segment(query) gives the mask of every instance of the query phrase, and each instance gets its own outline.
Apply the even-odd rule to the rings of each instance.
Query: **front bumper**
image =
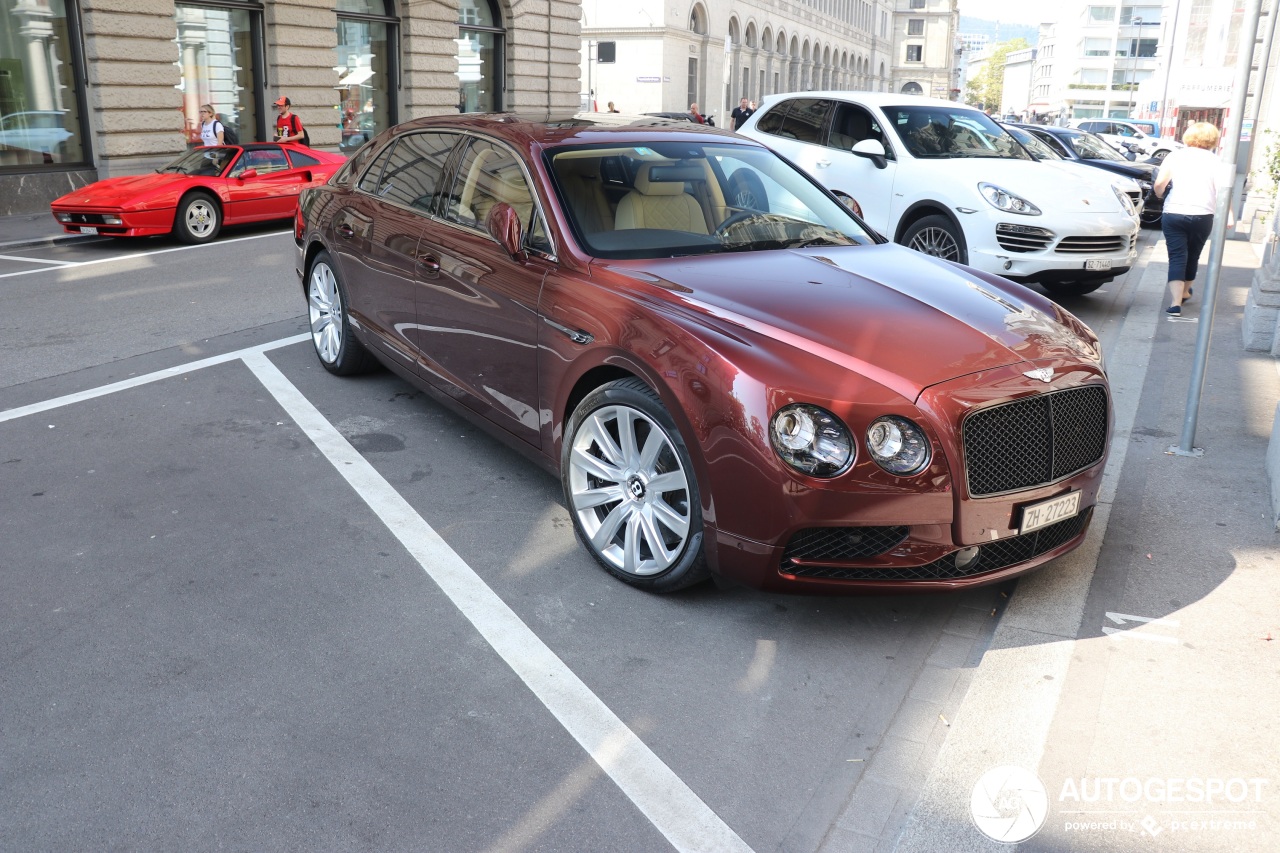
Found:
[[[994,211],[990,214],[980,212],[961,219],[969,249],[969,266],[1019,281],[1107,281],[1127,271],[1135,261],[1139,219],[1120,212],[1097,214],[1056,214],[1051,217],[1016,217]]]
[[[95,234],[117,237],[136,237],[168,234],[172,231],[175,209],[171,208],[141,211],[125,211],[103,208],[74,208],[57,206],[50,208],[56,219],[60,213],[70,217],[70,222],[59,221],[65,232],[71,234]],[[105,221],[107,217],[116,217],[121,221],[117,224],[110,224]]]

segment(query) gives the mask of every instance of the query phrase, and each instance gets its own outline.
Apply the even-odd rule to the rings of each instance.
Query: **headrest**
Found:
[[[634,183],[635,189],[645,196],[679,195],[685,192],[685,181],[703,179],[705,176],[701,169],[695,166],[644,164],[636,175]]]

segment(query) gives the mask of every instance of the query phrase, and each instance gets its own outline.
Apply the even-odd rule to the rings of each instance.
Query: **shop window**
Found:
[[[460,0],[458,21],[459,29],[457,60],[458,64],[457,76],[459,80],[459,112],[495,112],[503,109],[501,95],[504,70],[502,66],[505,33],[501,25],[501,19],[494,4],[489,0]]]
[[[252,142],[264,133],[257,95],[261,88],[259,83],[261,14],[258,9],[180,3],[175,6],[178,58],[181,78],[177,87],[181,100],[179,107],[184,117],[184,132],[189,148],[201,145],[200,107],[205,104],[211,105],[219,121],[236,132],[241,143]]]
[[[334,87],[337,93],[341,127],[340,150],[349,155],[378,133],[396,124],[398,120],[395,80],[395,69],[398,58],[394,46],[398,44],[398,21],[392,14],[389,0],[337,0],[337,39],[334,70],[338,76]]]
[[[82,79],[78,52],[74,48],[79,42],[74,13],[69,16],[65,0],[44,0],[37,2],[0,3],[0,169],[20,171],[88,162],[89,156],[84,124],[83,93],[77,90],[76,81]]]

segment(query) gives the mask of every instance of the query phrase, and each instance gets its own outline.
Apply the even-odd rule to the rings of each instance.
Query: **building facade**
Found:
[[[703,0],[669,6],[655,0],[628,5],[602,0],[582,0],[582,103],[585,109],[605,108],[609,101],[624,113],[687,111],[691,103],[699,103],[701,112],[721,115],[721,125],[741,97],[757,101],[778,92],[836,89],[909,91],[949,98],[955,77],[956,0],[799,0],[793,4],[758,1]]]
[[[50,199],[101,177],[145,172],[168,161],[199,138],[199,107],[207,102],[242,141],[268,140],[277,96],[288,96],[317,148],[351,151],[381,130],[410,118],[459,111],[572,111],[578,107],[581,8],[575,0],[457,0],[451,3],[413,3],[389,0],[0,0],[0,215],[45,211]]]

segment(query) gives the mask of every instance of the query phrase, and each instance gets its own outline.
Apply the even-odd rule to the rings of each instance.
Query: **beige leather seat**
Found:
[[[615,226],[617,230],[642,228],[685,231],[703,234],[709,233],[704,214],[696,199],[685,193],[685,181],[650,181],[651,169],[672,168],[659,164],[644,164],[636,175],[633,191],[623,198],[618,206]]]
[[[599,177],[599,158],[570,158],[560,157],[555,160],[556,173],[564,192],[572,215],[586,234],[614,231],[614,215]]]

